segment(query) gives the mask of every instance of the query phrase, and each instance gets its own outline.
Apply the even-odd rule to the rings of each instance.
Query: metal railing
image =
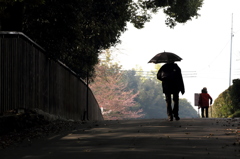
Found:
[[[82,80],[78,78],[74,72],[60,62],[49,59],[45,54],[45,50],[38,45],[25,35],[19,32],[0,32],[0,113],[17,108],[38,108],[51,114],[58,115],[67,119],[82,120],[88,119],[89,120],[103,120],[100,108],[92,92]]]

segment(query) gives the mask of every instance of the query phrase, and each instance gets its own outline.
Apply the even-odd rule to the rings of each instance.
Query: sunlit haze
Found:
[[[231,28],[233,25],[232,52],[231,80],[232,79],[240,78],[240,8],[239,10],[240,0],[205,0],[204,4],[199,12],[201,16],[196,19],[189,21],[185,24],[179,24],[173,29],[168,28],[165,24],[165,16],[161,9],[156,16],[155,14],[150,22],[146,23],[145,28],[139,30],[139,29],[134,28],[132,24],[128,24],[128,30],[122,34],[121,39],[122,43],[115,47],[113,52],[119,62],[123,67],[123,69],[130,69],[140,67],[145,71],[154,70],[154,64],[147,62],[156,54],[164,51],[168,52],[172,52],[178,55],[184,59],[180,62],[177,62],[182,71],[184,80],[186,93],[183,95],[180,94],[180,98],[186,98],[194,106],[194,93],[200,93],[203,87],[207,87],[210,95],[215,99],[219,96],[218,95],[229,87],[231,42]]]

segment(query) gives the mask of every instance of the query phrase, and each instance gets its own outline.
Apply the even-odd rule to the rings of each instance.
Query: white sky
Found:
[[[201,16],[197,19],[190,20],[185,24],[179,24],[173,29],[171,29],[165,25],[165,14],[160,10],[158,14],[154,15],[150,22],[146,23],[145,28],[139,30],[139,29],[134,28],[132,24],[128,24],[128,30],[122,34],[121,39],[122,43],[116,46],[113,53],[117,55],[117,59],[123,67],[123,69],[131,69],[140,66],[145,71],[154,70],[154,64],[147,62],[156,54],[164,51],[175,53],[184,59],[180,62],[177,62],[182,71],[184,79],[186,93],[183,95],[180,94],[180,98],[186,98],[194,106],[194,93],[200,93],[203,87],[207,87],[210,95],[215,99],[219,96],[218,95],[229,87],[230,61],[231,35],[232,15],[233,13],[233,33],[234,35],[232,43],[232,79],[240,78],[240,0],[205,0],[203,6],[199,12]],[[195,77],[187,77],[188,71],[195,74]]]

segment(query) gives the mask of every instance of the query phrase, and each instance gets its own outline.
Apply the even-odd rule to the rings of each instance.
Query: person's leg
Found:
[[[204,117],[204,109],[205,108],[201,107],[201,115],[203,119]]]
[[[166,100],[165,98],[166,102],[167,110],[167,114],[169,118],[170,121],[174,120],[173,119],[172,112],[171,99],[171,94],[169,93],[165,93],[165,96]]]
[[[174,93],[173,96],[174,105],[173,112],[174,116],[176,120],[180,120],[178,113],[179,111],[179,93]]]
[[[208,118],[208,107],[205,108],[206,118]]]

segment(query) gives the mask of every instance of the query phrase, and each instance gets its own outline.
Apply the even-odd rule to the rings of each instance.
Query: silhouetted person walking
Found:
[[[185,92],[184,84],[181,72],[181,70],[177,64],[173,62],[169,62],[165,64],[159,69],[157,76],[158,79],[162,81],[162,83],[163,93],[165,94],[167,107],[167,114],[170,122],[171,120],[172,122],[174,116],[176,120],[180,120],[178,112],[179,110],[179,91],[180,93],[180,90],[183,95]],[[171,95],[173,95],[173,100],[174,104],[173,109],[171,103],[172,100]]]
[[[207,119],[208,117],[208,113],[209,105],[209,101],[211,106],[212,102],[212,97],[208,94],[207,89],[205,86],[202,90],[202,92],[199,97],[199,101],[198,105],[199,103],[199,108],[201,108],[201,114],[202,118],[206,117]],[[205,117],[204,115],[204,110],[205,112]]]

